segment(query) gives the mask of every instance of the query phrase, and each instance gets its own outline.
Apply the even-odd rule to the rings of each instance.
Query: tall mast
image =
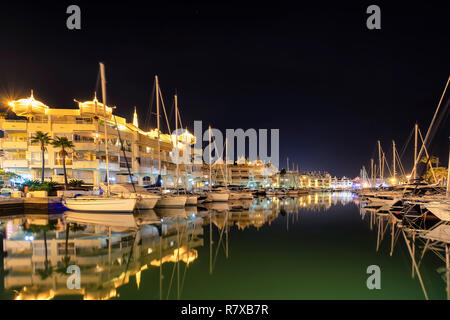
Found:
[[[175,124],[176,146],[177,157],[175,158],[177,159],[176,164],[176,184],[177,192],[178,194],[178,189],[179,171],[179,164],[178,157],[179,159],[178,142],[178,131],[177,133],[178,125],[178,105],[177,94],[174,95],[175,103]]]
[[[161,161],[160,142],[160,125],[159,106],[159,88],[158,77],[159,76],[155,75],[155,83],[156,99],[157,119],[157,138],[158,158],[158,175],[159,173],[158,179],[160,176],[162,181],[161,172]],[[162,189],[160,185],[160,192],[162,192]]]
[[[393,180],[394,178],[393,183],[395,183],[396,173],[396,149],[395,142],[394,140],[392,141],[393,145]]]
[[[380,140],[378,140],[378,146],[379,162],[379,169],[378,169],[380,174],[381,184],[382,182],[382,170],[381,172],[382,166],[382,162],[381,147]]]
[[[448,168],[447,185],[446,196],[449,197],[450,197],[450,150],[449,152],[449,157]]]
[[[109,198],[110,194],[110,184],[109,163],[108,142],[107,128],[106,121],[106,108],[107,104],[106,93],[106,86],[105,71],[104,64],[100,62],[101,86],[102,84],[102,100],[103,104],[104,122],[104,131],[105,145],[106,165],[106,169],[107,191],[107,195]]]
[[[417,152],[418,134],[418,125],[416,122],[415,127],[415,138],[414,155],[414,164],[413,179],[416,179],[416,177],[417,167],[416,169],[418,159],[417,158]]]
[[[228,172],[227,168],[228,152],[227,139],[226,137],[225,144],[225,185],[227,189],[228,183]]]
[[[373,189],[374,185],[374,160],[375,159],[371,158],[371,186]]]
[[[212,164],[212,154],[211,147],[212,149],[211,142],[211,126],[209,126],[209,188],[210,192],[212,189],[212,178],[211,180],[212,172],[211,166]]]
[[[287,156],[287,173],[289,170],[289,159]]]

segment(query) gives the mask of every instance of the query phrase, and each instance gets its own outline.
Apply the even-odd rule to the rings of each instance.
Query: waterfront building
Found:
[[[265,164],[261,160],[251,161],[247,159],[237,161],[237,162],[225,164],[220,158],[212,167],[212,180],[214,184],[224,185],[226,181],[228,185],[237,185],[251,188],[270,187],[272,180],[272,176],[276,175],[278,169],[270,163]],[[205,176],[210,173],[208,172],[204,171]],[[205,170],[209,170],[209,166],[206,166]]]
[[[314,171],[310,172],[299,174],[298,179],[298,183],[300,188],[313,189],[330,189],[331,187],[331,183],[332,179],[330,174],[326,172],[321,172]]]
[[[347,189],[351,189],[353,185],[353,180],[352,180],[349,178],[344,176],[341,178],[337,178],[336,176],[331,179],[331,188],[334,189],[338,189],[342,190]]]
[[[69,151],[66,161],[68,179],[81,179],[87,184],[97,186],[106,180],[106,163],[104,129],[104,122],[107,126],[110,179],[112,183],[130,182],[127,166],[131,171],[136,182],[140,185],[148,185],[156,182],[159,170],[158,165],[158,133],[156,128],[146,132],[138,127],[138,118],[135,110],[133,117],[133,124],[127,123],[125,118],[113,114],[113,107],[105,106],[95,98],[91,101],[77,102],[78,108],[52,108],[34,98],[32,93],[30,97],[9,102],[10,110],[15,118],[0,116],[0,147],[1,151],[0,166],[3,170],[14,172],[27,179],[40,179],[42,171],[42,153],[39,145],[30,142],[31,138],[38,130],[49,134],[51,138],[60,137],[66,137],[75,144],[75,148]],[[176,166],[171,159],[175,139],[168,134],[160,133],[160,143],[161,171],[164,183],[168,186],[174,185],[176,178]],[[45,180],[61,183],[64,182],[62,160],[59,154],[59,150],[48,144],[45,154]],[[197,167],[193,166],[188,167],[179,165],[179,174],[184,177],[183,183],[193,183],[194,179],[193,175],[200,173]],[[179,137],[179,141],[188,141],[193,144],[196,140],[189,133]],[[122,139],[124,151],[121,150],[120,138]]]

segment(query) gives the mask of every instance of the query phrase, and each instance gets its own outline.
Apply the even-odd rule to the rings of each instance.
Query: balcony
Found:
[[[27,129],[27,122],[24,120],[7,120],[3,122],[3,130],[17,130],[26,131]]]
[[[29,161],[27,160],[4,160],[3,163],[3,168],[28,168],[29,166]]]
[[[120,171],[119,164],[120,163],[115,163],[109,162],[109,170],[114,171]],[[106,162],[99,162],[99,169],[101,169],[106,170]]]
[[[27,149],[28,147],[28,143],[25,141],[4,141],[3,144],[3,149]]]
[[[97,150],[97,144],[92,142],[75,142],[74,145],[75,145],[74,150],[82,151],[85,150]]]
[[[97,169],[99,166],[99,160],[74,160],[73,162],[72,169]]]
[[[93,132],[97,131],[97,128],[95,124],[91,123],[83,123],[79,124],[74,122],[64,122],[60,121],[62,122],[53,122],[52,125],[53,132],[59,132],[64,133],[76,131],[89,131]]]
[[[50,132],[50,125],[47,123],[49,122],[32,122],[28,123],[28,131],[33,132],[41,131],[44,132]]]

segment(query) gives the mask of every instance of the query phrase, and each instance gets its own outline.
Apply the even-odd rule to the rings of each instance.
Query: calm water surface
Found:
[[[22,214],[0,217],[2,240],[0,270],[0,299],[425,299],[417,275],[412,279],[411,260],[403,238],[399,237],[390,256],[391,245],[390,228],[386,231],[377,251],[377,225],[370,225],[370,215],[359,208],[357,198],[350,193],[319,193],[293,198],[259,198],[252,201],[240,201],[181,209],[147,210],[128,215],[67,212],[50,217],[46,214]],[[442,261],[429,252],[423,259],[420,268],[426,291],[431,299],[445,299],[446,295]],[[381,290],[369,290],[365,284],[369,275],[365,272],[370,265],[378,265],[381,270]],[[79,266],[81,272],[80,289],[68,289],[66,268],[71,265]]]

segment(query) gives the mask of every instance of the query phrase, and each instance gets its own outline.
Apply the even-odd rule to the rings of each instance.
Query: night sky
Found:
[[[138,2],[105,2],[91,3],[62,1],[57,4],[7,2],[0,11],[0,92],[2,103],[11,98],[25,97],[33,88],[36,98],[53,107],[77,107],[73,100],[90,100],[96,87],[99,60],[105,62],[108,85],[108,103],[118,106],[117,113],[131,121],[133,107],[137,106],[141,124],[146,122],[155,73],[159,76],[165,102],[170,112],[172,96],[177,89],[183,123],[192,129],[194,120],[203,120],[204,128],[209,124],[222,130],[229,128],[280,128],[280,167],[285,167],[287,156],[300,167],[300,171],[323,170],[335,175],[357,176],[363,163],[367,167],[371,157],[375,157],[376,140],[380,139],[389,159],[392,139],[396,140],[400,152],[416,121],[425,135],[450,73],[450,30],[447,7],[440,3],[395,1],[391,3],[361,1],[352,3],[340,1],[330,4],[320,1],[317,5],[274,2],[199,2],[190,4]],[[433,151],[445,166],[448,159],[450,125],[447,117],[435,136]],[[81,9],[81,30],[67,30],[66,25],[66,7],[77,3]],[[368,30],[366,26],[366,7],[377,3],[381,9],[381,30]],[[410,166],[413,151],[410,147],[405,153],[405,167]],[[446,94],[443,106],[450,96]]]

